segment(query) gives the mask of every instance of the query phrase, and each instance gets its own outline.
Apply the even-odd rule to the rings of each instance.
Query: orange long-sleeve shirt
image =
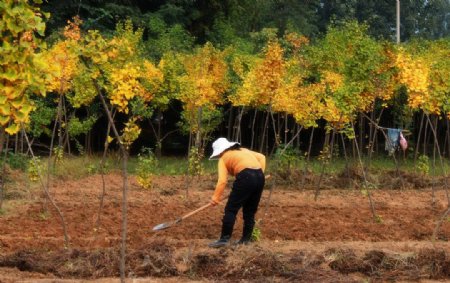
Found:
[[[257,169],[261,169],[265,172],[266,163],[266,159],[264,155],[260,153],[249,150],[245,148],[241,148],[237,150],[230,150],[223,153],[218,162],[218,179],[213,197],[212,198],[213,202],[219,203],[222,195],[227,183],[228,174],[235,176],[241,171],[246,168]]]

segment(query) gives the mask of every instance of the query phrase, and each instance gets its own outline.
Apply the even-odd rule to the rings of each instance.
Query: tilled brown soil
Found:
[[[450,280],[450,221],[444,221],[435,243],[430,242],[437,220],[444,212],[447,204],[444,190],[436,191],[436,201],[433,206],[431,189],[385,190],[373,190],[372,195],[379,221],[374,221],[370,209],[368,199],[357,190],[351,189],[322,190],[318,200],[314,202],[314,192],[295,185],[274,185],[270,206],[266,206],[269,193],[268,189],[264,192],[257,218],[262,235],[261,242],[249,246],[212,250],[206,246],[219,235],[223,204],[195,215],[167,230],[153,232],[152,228],[157,224],[172,220],[208,202],[214,186],[214,175],[193,180],[187,199],[185,188],[185,177],[162,176],[155,179],[155,188],[151,191],[138,188],[132,178],[129,194],[127,275],[131,278],[164,278],[170,281],[211,280],[234,282],[241,279],[249,281],[358,282],[366,277],[375,280]],[[121,199],[122,180],[120,174],[106,175],[107,188],[99,226],[96,225],[99,208],[99,195],[102,190],[102,180],[98,175],[75,181],[55,181],[51,191],[66,220],[71,247],[64,249],[61,224],[56,212],[50,205],[35,197],[38,193],[31,191],[25,199],[9,200],[7,213],[0,217],[0,282],[14,282],[30,278],[36,280],[44,278],[73,278],[96,279],[117,277],[120,239]],[[240,237],[242,222],[240,217],[236,224],[234,238]]]

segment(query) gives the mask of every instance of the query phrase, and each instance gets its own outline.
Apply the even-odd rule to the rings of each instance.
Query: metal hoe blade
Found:
[[[171,223],[161,223],[163,224],[159,224],[155,226],[154,226],[152,230],[155,231],[157,231],[165,229],[171,226]]]
[[[180,219],[182,218],[178,219],[174,221],[173,221],[159,224],[155,226],[154,226],[152,230],[155,231],[157,231],[165,229],[170,227],[175,224],[179,223],[182,220]]]

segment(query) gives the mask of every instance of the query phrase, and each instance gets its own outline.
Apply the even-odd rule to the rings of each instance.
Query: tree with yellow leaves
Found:
[[[128,175],[127,171],[128,153],[130,146],[138,137],[141,131],[138,122],[141,117],[130,112],[130,103],[137,100],[147,104],[151,101],[162,80],[162,74],[154,64],[147,60],[143,60],[141,44],[142,38],[142,29],[134,29],[130,21],[117,24],[116,33],[111,39],[106,39],[97,31],[89,31],[81,37],[77,46],[81,71],[75,80],[75,84],[86,82],[85,87],[75,87],[75,93],[71,99],[75,105],[88,104],[98,97],[109,120],[108,132],[111,127],[114,137],[117,141],[122,154],[123,170],[122,232],[120,267],[121,280],[124,281],[125,275],[125,263],[127,228],[127,207]],[[115,110],[129,116],[121,135],[116,127],[112,113]],[[111,142],[113,138],[107,136],[107,143]]]
[[[225,59],[226,52],[218,50],[210,43],[206,43],[203,47],[199,48],[192,54],[183,54],[180,59],[184,69],[184,74],[178,77],[178,81],[180,86],[178,98],[183,104],[184,111],[184,115],[189,126],[192,144],[199,150],[204,146],[204,141],[208,132],[204,131],[202,123],[203,117],[211,114],[204,112],[215,110],[216,106],[224,103],[224,93],[228,90],[230,86],[228,78],[228,68]]]
[[[398,48],[396,64],[399,70],[399,81],[407,88],[408,94],[408,106],[415,111],[422,111],[425,118],[424,145],[424,153],[425,155],[426,145],[427,128],[431,129],[431,133],[434,138],[433,150],[437,151],[440,160],[441,170],[447,175],[446,169],[443,163],[442,156],[437,134],[437,121],[442,115],[447,121],[447,137],[450,136],[448,127],[450,116],[450,63],[449,59],[450,53],[450,41],[447,39],[436,41],[414,41]],[[450,208],[444,214],[438,223],[433,234],[433,238],[435,238],[440,225],[445,217],[450,213]],[[420,137],[422,130],[423,118],[420,127],[417,149],[419,147]],[[436,156],[434,153],[432,165],[434,169]],[[450,198],[447,190],[447,199],[450,207]],[[430,117],[434,118],[434,123]],[[433,200],[434,198],[434,188],[433,190]]]
[[[2,39],[0,51],[0,152],[2,153],[5,134],[5,132],[11,135],[16,133],[20,130],[21,124],[29,122],[29,114],[33,109],[33,104],[28,97],[32,94],[37,94],[45,96],[46,92],[42,74],[38,70],[38,66],[44,63],[37,56],[37,50],[43,46],[42,42],[37,35],[44,36],[45,24],[43,20],[44,15],[39,8],[34,6],[25,0],[5,0],[0,3],[0,34]]]
[[[45,46],[38,37],[44,35],[45,25],[39,8],[32,5],[26,0],[7,0],[0,3],[0,31],[2,42],[0,60],[0,154],[3,150],[4,132],[12,135],[22,130],[27,141],[28,147],[33,157],[32,162],[37,167],[36,160],[30,143],[22,125],[29,122],[29,115],[34,107],[31,97],[33,93],[42,96],[46,95],[45,73],[41,72],[42,68],[46,63],[37,53],[37,49],[45,47]],[[50,195],[48,189],[48,185],[44,184],[41,172],[37,169],[41,185],[46,196],[56,210],[61,221],[64,238],[64,243],[67,248],[69,244],[69,239],[63,214]],[[37,4],[41,1],[33,1]]]
[[[76,48],[81,35],[79,27],[81,20],[76,16],[73,21],[69,21],[63,32],[64,40],[57,41],[51,48],[42,52],[39,56],[44,63],[41,71],[46,74],[46,87],[48,92],[57,94],[57,112],[50,143],[50,158],[54,149],[54,140],[57,128],[58,126],[58,146],[57,150],[63,155],[63,138],[65,135],[68,139],[68,134],[66,125],[68,125],[67,114],[63,109],[66,109],[66,101],[65,96],[72,91],[74,78],[78,75],[79,69],[79,60],[76,52]]]
[[[273,99],[282,86],[283,82],[283,77],[285,73],[285,68],[283,54],[283,49],[278,41],[272,40],[268,42],[262,54],[262,58],[256,61],[252,66],[250,70],[246,73],[241,86],[237,90],[235,94],[229,98],[229,99],[234,106],[250,106],[263,107],[267,109],[267,113],[263,129],[262,140],[264,140],[270,116],[273,115],[272,110]],[[264,143],[260,143],[260,151],[263,151]],[[279,138],[278,136],[275,143],[279,144]]]
[[[396,65],[399,70],[399,82],[407,87],[408,93],[408,105],[415,110],[421,110],[428,114],[434,114],[438,115],[442,114],[450,116],[450,109],[449,105],[450,97],[450,64],[448,58],[450,51],[450,45],[448,40],[430,42],[414,42],[409,45],[399,47],[397,52]]]

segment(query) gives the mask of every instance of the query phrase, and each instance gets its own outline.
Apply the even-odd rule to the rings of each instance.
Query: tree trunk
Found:
[[[162,121],[163,117],[162,112],[160,108],[158,108],[158,118],[157,131],[156,140],[157,140],[156,144],[156,148],[155,152],[157,157],[160,158],[162,154],[162,144],[161,129]]]
[[[288,139],[288,131],[289,133],[288,124],[288,114],[286,113],[284,113],[284,143],[286,143]],[[295,130],[295,125],[294,128]]]
[[[195,140],[195,146],[199,153],[201,146],[201,135],[202,111],[202,107],[199,107],[197,113],[197,128]]]
[[[128,152],[123,152],[122,161],[123,186],[122,195],[123,198],[122,203],[122,217],[121,246],[120,269],[121,281],[125,283],[126,271],[126,251],[127,229],[127,215],[128,205],[127,201],[128,187],[128,175],[127,171],[128,161]]]
[[[241,123],[243,115],[245,108],[244,106],[243,106],[240,111],[237,118],[236,133],[233,139],[233,140],[238,142],[242,142],[241,131]]]
[[[447,197],[448,207],[450,207],[450,196],[448,190],[448,186],[447,173],[446,169],[444,165],[442,156],[438,142],[437,134],[435,130],[432,125],[432,123],[429,117],[429,115],[426,115],[426,117],[431,129],[433,137],[434,137],[434,146],[435,146],[439,156],[440,160],[441,169],[443,173],[444,177],[445,189],[446,195]]]
[[[368,187],[368,182],[364,166],[362,160],[358,144],[356,139],[357,138],[353,139],[355,146],[356,151],[361,168],[362,173],[364,181],[364,187],[366,190],[369,201],[369,203],[373,218],[374,218],[374,222],[378,220],[378,218],[376,214],[374,203],[371,196],[370,190]],[[354,126],[353,121],[352,123],[351,122],[353,128]]]
[[[342,143],[343,150],[344,154],[346,167],[345,167],[347,178],[350,178],[349,166],[349,162],[347,154],[346,146],[345,141],[343,135],[344,134],[340,134],[341,139]]]
[[[373,127],[372,137],[373,138],[369,140],[369,152],[368,165],[370,165],[372,156],[375,148],[376,150],[377,148],[377,143],[378,129],[378,125],[384,110],[384,109],[385,108],[381,109],[380,113],[374,124],[372,117],[374,117],[375,116],[374,111],[372,111],[373,115],[370,119],[370,124],[372,130]]]
[[[336,132],[334,128],[333,129],[331,140],[330,152],[329,154],[330,162],[334,161],[333,160],[334,148],[335,136]]]
[[[418,137],[415,150],[414,156],[414,160],[413,164],[415,169],[416,161],[418,156],[420,141],[421,136],[422,132],[423,125],[425,114],[426,113],[422,112],[422,115],[419,128],[419,132],[417,137]]]
[[[18,152],[19,135],[19,134],[20,133],[16,133],[14,143],[14,153],[17,154]]]
[[[363,153],[364,145],[364,127],[363,122],[364,124],[363,116],[360,112],[359,117],[359,144],[361,149],[361,153]]]
[[[265,139],[268,125],[270,113],[268,112],[267,111],[264,125],[261,139],[262,141],[260,145],[260,147],[259,152],[263,152],[264,149]],[[266,151],[265,153],[267,153]]]
[[[122,194],[123,198],[122,203],[122,213],[121,242],[120,265],[120,274],[121,282],[125,282],[126,249],[127,227],[127,205],[128,183],[128,175],[127,171],[128,161],[128,151],[123,144],[120,136],[108,107],[105,100],[100,87],[95,79],[92,79],[95,86],[97,93],[100,98],[102,104],[112,128],[114,134],[118,142],[120,149],[122,153],[122,165],[123,187]]]
[[[322,164],[321,171],[318,182],[316,186],[316,188],[314,196],[314,200],[317,201],[320,191],[320,187],[322,179],[324,175],[326,165],[329,163],[329,155],[331,151],[330,150],[330,134],[326,132],[325,139],[322,151]],[[331,147],[333,146],[334,138],[334,127],[331,142]],[[327,155],[323,156],[323,154],[324,153]]]
[[[372,154],[373,146],[373,137],[376,127],[371,124],[373,123],[369,123],[369,144],[367,148],[367,151],[368,161],[370,165],[370,159]],[[375,120],[375,110],[372,110],[370,116],[372,120]]]
[[[233,117],[233,113],[234,107],[231,105],[230,107],[228,123],[227,136],[228,139],[230,140],[234,131],[233,122],[234,121]]]
[[[254,145],[255,129],[255,125],[256,121],[257,113],[258,112],[256,108],[255,110],[252,122],[251,129],[251,144],[250,148],[253,150],[255,145]]]
[[[122,214],[121,241],[120,272],[121,282],[125,282],[125,278],[126,250],[127,226],[127,209],[128,179],[127,167],[128,161],[128,150],[124,147],[120,137],[119,133],[116,128],[111,114],[106,103],[106,102],[96,81],[94,81],[97,91],[103,105],[103,107],[106,113],[114,134],[118,141],[122,154],[122,169],[123,183],[122,198],[123,196],[122,205]]]
[[[6,133],[4,127],[3,128],[0,124],[0,156],[3,152],[4,144],[5,143]]]
[[[309,141],[308,149],[304,166],[302,177],[302,187],[305,183],[306,175],[310,158],[312,146],[314,133],[315,129],[316,128],[312,127],[311,133]]]
[[[110,134],[111,128],[111,123],[108,119],[108,123],[106,135],[104,146],[104,149],[102,157],[100,164],[100,171],[102,182],[102,192],[99,198],[99,207],[98,211],[97,218],[94,231],[98,231],[98,230],[100,226],[101,215],[103,210],[104,202],[104,198],[106,194],[105,170],[105,166],[107,153],[109,146],[108,138]],[[114,120],[115,114],[112,110],[112,119]]]
[[[433,155],[431,173],[432,171],[432,180],[431,184],[432,192],[432,205],[434,206],[436,203],[435,194],[436,168],[436,146],[433,146]],[[434,119],[434,124],[433,126],[436,131],[436,124]]]
[[[57,115],[55,119],[55,124],[54,124],[50,143],[50,147],[47,165],[47,188],[50,192],[50,177],[51,169],[50,171],[52,157],[54,146],[54,141],[57,127],[60,122],[61,111],[62,103],[62,97],[60,94],[59,97],[57,109]],[[59,139],[57,140],[61,141],[60,137],[61,132],[59,130]],[[59,128],[60,130],[61,128],[61,124]]]
[[[352,142],[352,150],[353,160],[356,160],[356,151],[355,142]],[[356,135],[354,139],[358,138],[356,137]]]
[[[273,154],[275,149],[280,145],[280,140],[279,131],[277,132],[275,120],[271,107],[270,105],[269,110],[272,121],[272,124],[275,141],[274,145],[272,147],[271,152],[270,150],[271,155]],[[267,136],[267,140],[268,142],[268,138]],[[267,145],[268,147],[268,143],[267,141]],[[267,148],[267,152],[269,152],[268,150]]]
[[[66,127],[64,135],[66,139],[66,142],[64,143],[63,150],[67,144],[67,151],[69,155],[71,154],[71,150],[70,141],[69,132],[67,128],[67,127],[69,124],[67,116],[67,112],[66,105],[64,97],[63,98],[63,106],[64,122],[66,126]]]
[[[282,125],[281,116],[280,114],[276,114],[276,122],[277,120],[276,127],[277,125],[276,131],[276,135],[275,133],[275,129],[274,132],[275,136],[278,141],[278,145],[286,142],[286,139],[282,140],[281,141],[282,134],[281,136]]]
[[[425,123],[424,135],[423,144],[423,155],[427,155],[427,145],[429,137],[427,134],[428,130],[428,123]],[[428,116],[427,114],[427,118],[428,120]],[[431,127],[431,122],[430,125]]]
[[[20,141],[20,153],[23,154],[24,152],[24,135],[22,131],[20,135],[21,136]]]

